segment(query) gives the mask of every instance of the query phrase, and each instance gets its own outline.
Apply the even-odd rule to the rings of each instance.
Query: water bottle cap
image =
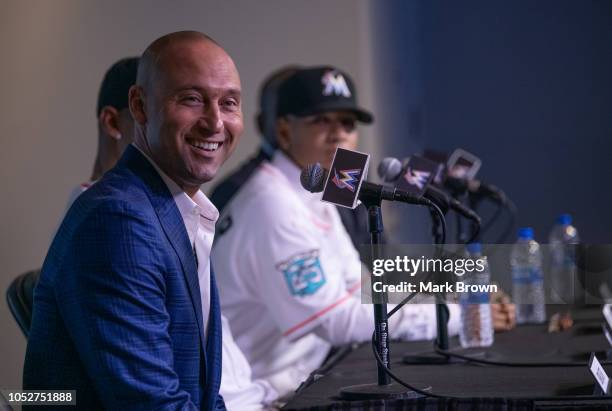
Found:
[[[557,219],[557,224],[562,225],[570,225],[572,222],[572,218],[570,214],[561,214]]]
[[[467,251],[471,254],[477,254],[481,253],[482,247],[481,248],[481,243],[477,242],[473,242],[475,243],[471,243],[467,244]]]
[[[519,229],[518,233],[518,237],[519,239],[523,239],[530,240],[534,238],[534,233],[532,228],[530,227],[524,227]]]

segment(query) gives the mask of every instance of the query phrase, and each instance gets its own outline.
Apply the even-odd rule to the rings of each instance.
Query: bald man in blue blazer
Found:
[[[75,390],[77,409],[144,410],[224,410],[223,400],[218,393],[221,376],[221,323],[218,296],[209,256],[218,211],[199,189],[200,185],[211,180],[234,149],[243,131],[239,75],[232,60],[216,42],[199,32],[177,32],[161,37],[146,49],[140,61],[137,81],[129,93],[130,110],[135,122],[135,139],[116,166],[77,199],[68,212],[49,250],[34,297],[34,310],[24,369],[24,389]]]

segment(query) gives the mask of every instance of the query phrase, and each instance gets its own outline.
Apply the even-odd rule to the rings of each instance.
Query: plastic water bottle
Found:
[[[518,324],[529,323],[542,323],[546,321],[545,300],[544,288],[542,272],[542,258],[540,246],[534,239],[532,228],[520,228],[518,235],[518,239],[512,250],[510,259],[512,270],[513,294],[513,299],[516,306],[516,318]]]
[[[474,347],[484,347],[492,345],[494,332],[490,304],[490,296],[488,292],[470,292],[461,293],[460,297],[461,311],[461,326],[459,335],[461,346],[465,348]],[[484,269],[482,272],[474,271],[465,275],[463,282],[467,285],[490,285],[490,274],[487,259],[482,254],[480,243],[472,243],[467,246],[468,253],[467,258],[484,260]]]
[[[578,302],[578,298],[581,294],[577,282],[577,275],[575,255],[575,246],[580,242],[577,230],[572,224],[572,217],[568,214],[562,214],[557,219],[549,235],[549,244],[551,257],[550,274],[551,303],[571,303]]]

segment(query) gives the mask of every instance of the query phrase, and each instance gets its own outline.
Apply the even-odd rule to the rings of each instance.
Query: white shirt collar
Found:
[[[193,215],[199,215],[202,217],[201,222],[205,225],[210,225],[214,230],[214,226],[219,217],[219,211],[201,190],[197,190],[193,198],[188,195],[168,176],[163,172],[153,160],[136,145],[132,144],[151,164],[160,176],[170,191],[184,222],[190,221]],[[193,243],[192,233],[188,226],[188,232],[190,239]]]

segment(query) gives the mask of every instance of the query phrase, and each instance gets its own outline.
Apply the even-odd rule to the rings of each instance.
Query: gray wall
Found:
[[[150,41],[168,32],[187,29],[203,30],[220,42],[234,58],[242,77],[244,95],[245,133],[237,151],[221,172],[226,172],[253,151],[258,143],[253,122],[257,88],[260,82],[270,71],[285,64],[334,64],[352,73],[360,89],[363,104],[371,108],[369,39],[368,2],[345,0],[284,1],[280,0],[252,1],[90,1],[64,0],[42,1],[3,1],[0,17],[0,48],[2,55],[0,70],[0,121],[2,127],[0,162],[3,200],[0,204],[0,262],[0,290],[3,294],[11,280],[18,274],[41,265],[51,238],[64,212],[67,197],[72,188],[89,177],[95,153],[97,130],[94,112],[97,90],[103,74],[109,65],[121,57],[140,54]],[[20,388],[25,342],[2,299],[0,303],[0,388]],[[364,131],[364,149],[369,150],[371,129]]]

